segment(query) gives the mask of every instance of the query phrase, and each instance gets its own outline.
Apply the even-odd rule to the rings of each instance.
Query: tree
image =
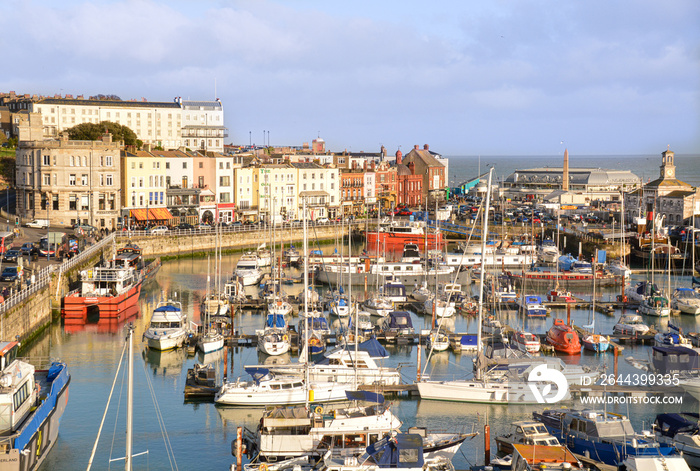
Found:
[[[116,95],[112,94],[107,95],[101,94],[97,94],[94,98],[98,100],[103,100],[118,101],[122,101],[120,97]]]
[[[142,141],[138,139],[135,133],[129,128],[120,124],[108,121],[103,121],[98,124],[94,123],[81,123],[67,130],[70,139],[75,140],[99,140],[105,132],[111,133],[113,141],[124,141],[125,146],[132,146],[141,147]]]

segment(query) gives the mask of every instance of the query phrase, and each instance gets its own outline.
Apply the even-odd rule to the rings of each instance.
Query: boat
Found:
[[[508,247],[495,247],[495,245],[487,245],[482,253],[479,245],[465,245],[461,247],[461,252],[446,253],[443,258],[446,265],[457,267],[473,267],[477,266],[481,267],[498,269],[518,267],[531,265],[536,261],[536,257],[534,253],[518,245],[512,245]]]
[[[560,444],[557,438],[551,435],[542,423],[535,421],[519,421],[511,424],[512,431],[495,438],[497,449],[499,453],[508,454],[513,453],[513,444],[524,444],[540,446],[559,446]]]
[[[393,433],[364,448],[365,452],[360,457],[350,457],[340,454],[324,458],[323,471],[368,471],[391,470],[420,471],[455,471],[451,459],[441,456],[429,457],[423,446],[423,438],[420,434],[400,433]]]
[[[537,253],[537,258],[541,263],[550,264],[555,263],[558,259],[560,255],[559,251],[555,242],[551,239],[544,239],[538,248]]]
[[[535,358],[530,357],[524,358],[507,358],[491,359],[487,362],[490,375],[495,378],[499,375],[506,377],[527,380],[532,371],[545,365],[547,370],[553,370],[558,372],[567,380],[569,384],[592,384],[600,377],[601,371],[584,366],[565,363],[561,358],[555,357],[544,357],[540,356]]]
[[[294,264],[298,264],[301,259],[301,253],[296,249],[294,245],[289,245],[291,246],[284,250],[282,255],[283,259],[290,265]]]
[[[552,286],[558,286],[563,289],[568,290],[579,290],[592,287],[595,278],[596,285],[604,287],[613,287],[622,285],[622,277],[609,274],[599,271],[594,275],[593,273],[571,272],[565,272],[540,269],[536,267],[522,273],[515,273],[507,272],[512,283],[517,287],[522,287],[525,282],[529,288],[548,288]]]
[[[653,371],[660,374],[678,377],[679,375],[685,377],[696,375],[700,366],[699,355],[698,351],[688,346],[653,346],[651,354],[651,363]]]
[[[631,269],[621,259],[611,260],[604,268],[604,271],[611,274],[615,276],[623,277],[628,280],[631,276]]]
[[[639,335],[645,335],[650,329],[650,327],[644,323],[642,318],[639,314],[623,313],[613,328],[613,333],[617,334],[630,335],[634,336]]]
[[[343,295],[338,296],[329,303],[329,311],[333,314],[339,317],[349,317],[351,309],[347,296]]]
[[[672,294],[671,301],[671,308],[681,311],[681,314],[694,315],[700,315],[700,293],[694,289],[690,288],[676,288]]]
[[[668,332],[659,332],[654,336],[655,346],[663,347],[680,346],[684,346],[692,348],[692,343],[690,339],[682,335],[681,329],[677,326],[669,321],[668,324]]]
[[[225,292],[220,294],[214,293],[210,293],[203,298],[200,307],[200,314],[202,317],[207,316],[213,316],[228,317],[230,308],[229,297]]]
[[[584,348],[584,349],[599,353],[606,352],[610,345],[609,338],[610,337],[600,334],[587,333],[581,338],[581,342]]]
[[[136,243],[127,243],[125,246],[118,248],[112,262],[113,266],[125,268],[131,267],[136,269],[143,283],[154,280],[161,266],[161,260],[159,257],[147,264],[143,258],[142,250]]]
[[[392,335],[396,336],[401,335],[410,335],[414,333],[414,329],[409,311],[392,311],[388,316],[382,319],[379,325],[383,333],[390,336]]]
[[[245,367],[244,370],[252,377],[252,381],[242,381],[240,377],[233,381],[224,383],[217,392],[214,399],[217,404],[236,406],[259,406],[304,404],[310,395],[315,401],[324,403],[329,402],[346,400],[346,389],[352,389],[352,385],[348,383],[328,382],[315,382],[306,384],[304,379],[292,376],[282,376],[271,373],[268,368],[252,367]]]
[[[401,375],[397,368],[379,366],[370,352],[358,348],[357,352],[345,346],[339,346],[322,354],[319,358],[312,361],[307,364],[300,359],[300,363],[295,363],[283,365],[267,366],[275,374],[304,376],[308,368],[309,381],[334,381],[342,383],[349,383],[357,379],[357,385],[397,385],[401,383]],[[355,368],[355,364],[363,366]]]
[[[696,400],[700,401],[700,377],[696,376],[694,377],[681,379],[679,382],[679,386],[683,387],[683,390],[695,398]]]
[[[213,315],[205,303],[205,309],[201,311],[202,331],[197,339],[197,348],[204,354],[215,352],[222,349],[224,345],[224,337],[219,328],[218,322],[213,322],[212,317]],[[210,283],[210,277],[207,273],[207,285],[205,299],[209,299],[211,295],[209,287]]]
[[[1,446],[0,459],[4,471],[37,470],[42,466],[58,438],[60,421],[68,402],[69,385],[71,380],[67,365],[61,362],[53,362],[48,365],[36,366],[18,358],[19,341],[0,342],[0,402],[6,405],[0,414],[0,442]]]
[[[357,286],[372,286],[381,285],[389,275],[406,286],[414,286],[425,281],[432,287],[437,279],[437,283],[446,283],[453,282],[466,283],[470,281],[468,270],[456,272],[455,267],[442,265],[426,267],[419,263],[393,262],[385,262],[381,263],[367,259],[364,264],[326,264],[318,266],[314,279],[319,283],[328,285],[334,288],[339,286],[342,277],[342,283],[348,283],[348,279],[351,284]]]
[[[427,249],[441,249],[443,245],[443,237],[441,232],[427,229],[425,222],[417,221],[401,221],[385,219],[378,224],[378,228],[374,230],[365,231],[366,241],[368,247],[383,247],[390,251],[399,250],[403,249],[407,243],[412,243],[421,246],[427,245]]]
[[[541,446],[522,444],[513,444],[514,451],[510,469],[513,471],[540,471],[544,470],[563,471],[582,471],[586,468],[582,464],[567,447],[563,445],[555,446]]]
[[[148,327],[144,334],[148,347],[151,349],[163,351],[181,347],[188,341],[190,335],[187,317],[182,311],[182,307],[180,302],[172,300],[160,301],[154,310]]]
[[[592,274],[593,272],[591,263],[574,257],[569,254],[558,257],[557,265],[560,272],[568,272],[579,273]]]
[[[570,291],[554,290],[550,290],[547,296],[547,300],[551,302],[556,302],[575,303],[577,299],[572,295]]]
[[[260,267],[271,266],[272,262],[272,255],[270,251],[267,247],[266,243],[263,242],[257,249],[255,253],[258,258],[258,263]]]
[[[243,286],[249,286],[258,284],[263,279],[263,273],[260,269],[260,262],[257,254],[250,253],[248,254],[244,254],[238,261],[234,274],[235,276]]]
[[[686,414],[682,413],[666,413],[657,415],[653,427],[657,440],[661,443],[674,447],[691,468],[695,470],[700,469],[700,437],[698,423],[698,413],[692,413]]]
[[[326,340],[332,333],[327,320],[320,311],[309,311],[307,315],[299,321],[297,329],[300,335],[302,340],[307,342],[310,350],[313,354],[324,352]]]
[[[638,312],[642,314],[657,317],[666,317],[670,316],[670,304],[668,298],[659,293],[659,294],[652,295],[645,297],[638,307]]]
[[[453,302],[446,296],[438,294],[437,296],[434,294],[426,300],[423,305],[424,312],[429,315],[434,313],[435,316],[440,318],[445,317],[452,317],[456,312],[454,300]]]
[[[416,262],[420,263],[421,259],[420,252],[418,245],[413,243],[408,243],[404,245],[403,252],[401,257],[401,261],[407,263],[416,263]]]
[[[369,444],[374,443],[386,436],[400,430],[402,423],[391,411],[385,403],[382,395],[367,391],[346,391],[347,399],[363,402],[347,406],[326,407],[319,405],[312,407],[299,406],[270,408],[264,411],[256,429],[244,428],[243,439],[248,457],[257,457],[257,461],[264,463],[277,463],[283,460],[304,456],[314,457],[317,461],[330,450],[350,457],[361,455]],[[475,435],[463,433],[423,433],[424,452],[430,457],[441,456],[451,458],[465,439]]]
[[[541,347],[540,338],[531,333],[520,330],[513,334],[512,342],[517,349],[523,352],[533,354],[539,352]]]
[[[258,351],[272,356],[281,355],[289,351],[291,347],[289,339],[287,324],[284,315],[273,312],[268,312],[265,327],[256,331]]]
[[[416,285],[415,289],[412,291],[411,295],[413,299],[420,303],[424,303],[432,294],[432,292],[427,286],[427,282],[423,282],[420,286]]]
[[[486,334],[489,334],[497,338],[502,339],[502,341],[507,342],[507,337],[505,329],[503,325],[499,319],[492,315],[489,315],[482,320],[481,327],[481,331]]]
[[[445,351],[450,347],[450,341],[448,335],[438,327],[438,328],[431,330],[426,340],[426,347],[430,352],[430,350],[438,352]]]
[[[498,309],[515,310],[519,308],[517,294],[509,277],[505,274],[498,276],[491,284],[491,288],[487,293],[487,299],[490,303],[495,304]]]
[[[553,346],[555,351],[572,355],[576,355],[581,353],[581,346],[578,333],[570,326],[565,323],[563,319],[555,319],[552,327],[548,330],[546,338],[547,343]]]
[[[532,295],[525,295],[518,299],[518,303],[521,312],[529,317],[534,318],[543,318],[547,316],[547,311],[543,304],[540,296]]]
[[[384,284],[381,288],[381,293],[384,298],[394,302],[402,303],[407,301],[406,289],[404,284],[396,277],[390,275],[385,277]]]
[[[129,308],[136,306],[141,292],[142,280],[136,268],[132,267],[115,267],[111,262],[105,266],[98,266],[80,271],[80,288],[72,291],[63,297],[61,311],[62,316],[66,325],[80,325],[96,322],[101,319],[112,319],[117,323],[123,320],[125,314]]]
[[[639,304],[643,302],[649,295],[652,295],[660,292],[655,284],[645,281],[640,281],[631,286],[631,284],[625,287],[624,295],[630,303]]]
[[[372,296],[360,304],[362,305],[363,309],[373,315],[381,317],[386,317],[394,309],[392,301],[381,295]]]
[[[595,410],[575,410],[566,408],[545,410],[541,412],[533,412],[534,419],[543,423],[550,433],[566,444],[575,453],[593,458],[613,466],[618,466],[629,456],[651,456],[668,455],[673,452],[673,447],[659,444],[652,433],[648,431],[639,434],[635,432],[628,418],[624,415]]]
[[[620,468],[629,471],[691,471],[684,453],[683,456],[678,455],[660,456],[628,456],[623,462]]]

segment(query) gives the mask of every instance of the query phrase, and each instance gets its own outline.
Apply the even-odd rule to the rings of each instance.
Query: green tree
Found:
[[[70,139],[75,140],[99,140],[105,132],[111,133],[113,141],[124,141],[125,145],[130,146],[141,147],[142,141],[138,139],[135,133],[129,127],[108,121],[103,121],[98,124],[94,123],[81,123],[67,130]]]

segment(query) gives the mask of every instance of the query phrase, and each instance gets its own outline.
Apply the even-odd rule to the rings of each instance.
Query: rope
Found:
[[[143,362],[142,365],[148,388],[152,398],[157,419],[163,438],[166,449],[166,452],[172,469],[178,469],[175,459],[174,452],[165,425],[162,413],[158,404],[154,388],[150,377],[147,372],[145,362]]]
[[[96,451],[102,429],[104,423],[116,382],[121,367],[121,363],[124,357],[128,344],[125,342],[122,352],[117,371],[115,375],[111,390],[108,399],[98,432],[91,454],[87,467],[87,471],[91,469],[92,464]]]

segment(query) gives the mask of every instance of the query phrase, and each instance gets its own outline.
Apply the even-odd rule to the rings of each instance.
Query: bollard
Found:
[[[237,435],[236,436],[236,467],[237,471],[242,471],[242,463],[243,459],[242,454],[242,427],[238,426],[236,431]]]
[[[490,427],[487,423],[484,426],[484,461],[486,467],[490,464]]]
[[[417,382],[421,380],[421,344],[420,339],[417,345],[417,369],[416,380]]]

